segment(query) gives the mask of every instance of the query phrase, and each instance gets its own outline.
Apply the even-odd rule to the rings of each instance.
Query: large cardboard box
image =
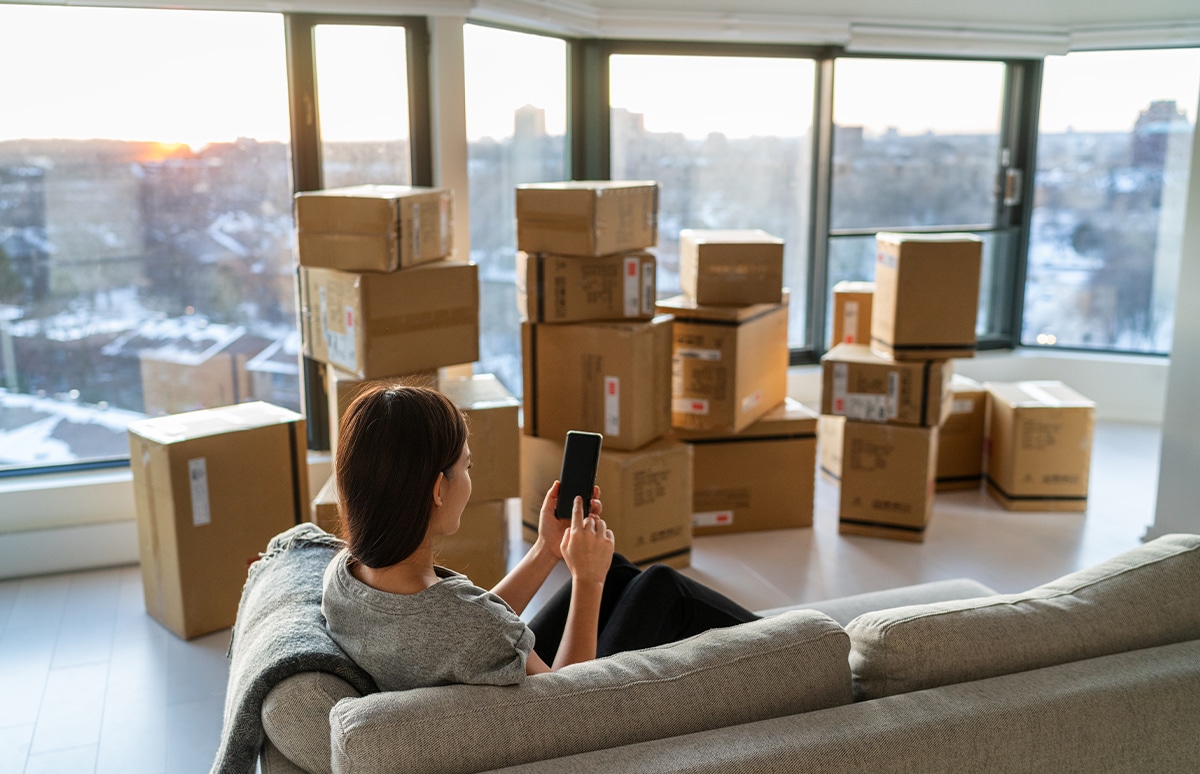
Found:
[[[524,434],[562,441],[569,429],[603,433],[605,450],[634,450],[666,434],[670,427],[672,318],[665,314],[645,322],[612,322],[551,325],[524,323],[522,329],[524,384]]]
[[[733,305],[778,304],[783,300],[784,241],[764,231],[755,229],[683,229],[679,236],[679,272],[681,286],[685,296],[699,304]]]
[[[465,575],[477,586],[486,589],[494,587],[507,573],[509,546],[509,531],[504,500],[469,502],[462,515],[459,529],[451,535],[441,536],[434,539],[434,563]]]
[[[840,281],[832,287],[833,306],[831,347],[841,343],[862,344],[870,345],[870,336],[875,282],[855,281]]]
[[[707,535],[813,526],[813,514],[818,415],[791,397],[740,433],[720,435],[703,431],[678,430],[677,437],[693,445],[693,535]]]
[[[439,383],[439,390],[452,400],[466,415],[469,431],[469,444],[472,454],[471,476],[473,485],[471,504],[520,496],[520,403],[493,374],[477,374],[466,378],[442,378]]]
[[[982,257],[982,241],[972,234],[898,234],[884,232],[877,234],[877,257],[875,265],[875,289],[872,307],[871,346],[888,356],[901,360],[923,360],[973,357],[976,349],[976,326]]]
[[[878,354],[865,345],[839,344],[822,356],[823,385],[821,413],[847,417],[851,420],[925,426],[939,426],[949,415],[952,408],[952,394],[950,388],[953,372],[953,362],[948,360],[910,362],[892,360]]]
[[[698,305],[681,295],[658,302],[658,311],[675,314],[672,357],[671,420],[673,426],[680,429],[740,432],[783,401],[786,396],[789,355],[787,337],[788,303],[751,305],[745,307]]]
[[[1059,381],[1027,381],[1012,383],[985,382],[988,398],[986,475],[989,493],[1006,509],[1025,511],[1086,511],[1095,414],[1095,403]]]
[[[344,539],[345,535],[342,530],[336,483],[336,476],[331,474],[311,502],[310,520],[323,530]]]
[[[516,193],[517,248],[528,253],[544,252],[570,256],[597,256],[648,248],[656,245],[658,226],[658,183],[651,181],[572,181],[517,185]]]
[[[960,374],[955,374],[951,380],[952,406],[951,411],[939,431],[938,457],[936,487],[938,491],[979,488],[983,480],[984,458],[984,440],[987,411],[987,393],[982,384]]]
[[[388,272],[449,256],[453,251],[453,200],[451,190],[393,185],[362,185],[350,187],[296,193],[295,204],[299,264],[303,266],[355,271]]]
[[[594,257],[570,257],[541,253],[530,254],[518,250],[516,275],[518,311],[522,321],[553,323],[653,318],[655,312],[657,259],[649,252],[639,251]]]
[[[130,456],[146,612],[185,640],[233,625],[248,569],[273,536],[307,519],[308,491],[305,421],[300,414],[270,404],[253,402],[138,421],[129,425]]]
[[[938,427],[917,427],[849,421],[843,425],[843,448],[839,516],[839,533],[922,542],[933,508],[938,437]]]
[[[479,291],[476,265],[442,260],[390,273],[354,273],[328,269],[300,267],[301,323],[305,355],[363,378],[381,378],[478,360],[479,320]]]
[[[602,517],[614,532],[617,551],[636,564],[664,563],[676,567],[686,567],[690,562],[692,535],[693,448],[669,435],[637,451],[614,451],[604,444],[596,476],[603,505]],[[547,490],[560,475],[564,440],[523,436],[522,441],[522,525],[524,537],[531,542],[536,539],[539,512]]]
[[[844,429],[847,419],[843,416],[821,414],[818,426],[819,468],[822,474],[835,482],[840,481],[842,472],[842,457],[844,446]]]

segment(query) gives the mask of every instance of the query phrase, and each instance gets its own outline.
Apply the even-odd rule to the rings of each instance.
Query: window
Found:
[[[660,182],[658,290],[660,297],[679,293],[678,242],[681,229],[761,229],[785,240],[785,284],[790,288],[789,339],[793,347],[804,344],[808,288],[812,145],[815,63],[810,59],[774,57],[613,54],[609,61],[611,120],[611,175],[613,179],[646,179]]]
[[[1170,349],[1195,117],[1190,114],[1200,90],[1200,49],[1072,53],[1045,61],[1037,147],[1036,196],[1031,223],[1021,342],[1025,344],[1166,354]]]
[[[129,455],[125,426],[134,419],[258,397],[295,408],[299,405],[285,53],[281,16],[269,14],[0,5],[0,27],[7,32],[0,59],[0,302],[0,469],[122,460]]]
[[[566,42],[560,39],[469,24],[464,27],[464,57],[469,165],[471,260],[479,265],[480,285],[481,370],[495,374],[515,395],[522,394],[521,348],[515,286],[515,186],[522,183],[566,180]]]

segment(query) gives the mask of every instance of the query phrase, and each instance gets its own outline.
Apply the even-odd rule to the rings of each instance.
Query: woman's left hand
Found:
[[[538,534],[546,549],[558,559],[562,559],[561,545],[563,536],[569,529],[571,525],[571,519],[559,519],[554,515],[560,486],[560,481],[555,481],[546,494],[539,516],[539,523]],[[599,486],[594,486],[589,514],[596,517],[600,516],[603,508],[600,498],[600,490]]]

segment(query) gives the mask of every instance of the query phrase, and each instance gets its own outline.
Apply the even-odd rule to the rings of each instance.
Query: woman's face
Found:
[[[461,453],[448,474],[442,479],[440,491],[442,504],[436,509],[431,524],[432,531],[438,535],[451,535],[458,530],[462,513],[472,493],[472,484],[469,472],[471,461],[471,453],[468,444],[464,443]]]

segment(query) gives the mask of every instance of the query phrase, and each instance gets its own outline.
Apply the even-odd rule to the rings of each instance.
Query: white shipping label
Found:
[[[751,411],[762,404],[763,396],[763,391],[760,389],[742,398],[741,403],[741,411],[744,413]]]
[[[604,399],[604,416],[605,434],[616,436],[621,435],[620,412],[620,390],[619,377],[606,375],[604,385],[605,394]]]
[[[887,396],[875,394],[853,393],[846,396],[844,416],[848,419],[861,421],[884,422],[889,418],[889,408]]]
[[[952,405],[952,414],[962,414],[973,413],[975,406],[975,399],[971,398],[958,398],[953,400]]]
[[[203,526],[211,523],[211,515],[206,464],[206,458],[202,457],[188,460],[188,466],[193,526]]]
[[[327,355],[330,361],[351,371],[357,371],[355,332],[355,317],[353,307],[347,306],[338,313],[344,315],[343,323],[345,327],[344,332],[334,330],[330,327],[326,297],[326,291],[323,286],[319,291],[320,317],[323,335],[326,345]]]
[[[842,341],[846,343],[858,343],[856,340],[856,332],[858,327],[859,305],[858,301],[849,300],[844,303],[843,309],[842,322],[843,335]]]
[[[623,275],[624,289],[624,316],[629,317],[637,317],[640,313],[641,306],[640,299],[641,281],[638,257],[625,257],[624,262],[624,271]]]
[[[709,402],[707,399],[695,398],[675,398],[672,402],[672,409],[674,413],[688,414],[706,416],[709,412]]]
[[[693,513],[692,521],[694,527],[727,526],[733,524],[734,518],[734,513],[730,510],[719,510],[721,511],[698,512]]]
[[[721,351],[718,349],[696,348],[677,348],[675,351],[675,357],[680,358],[685,358],[713,362],[721,361]]]
[[[642,267],[642,291],[641,295],[642,311],[642,315],[653,315],[655,311],[656,293],[656,266],[654,262],[649,262]]]
[[[888,374],[887,409],[887,416],[895,419],[898,415],[898,403],[900,376],[898,372],[893,371]]]
[[[844,363],[834,363],[832,378],[832,391],[831,395],[832,411],[833,415],[845,415],[846,411],[846,398],[848,378],[848,365]]]

